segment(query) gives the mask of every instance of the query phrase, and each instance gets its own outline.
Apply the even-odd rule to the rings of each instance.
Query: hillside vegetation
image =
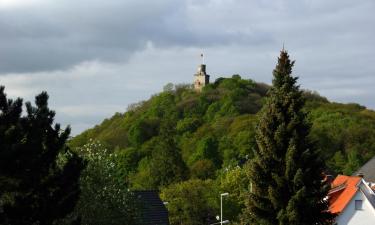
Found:
[[[159,189],[164,200],[172,202],[176,199],[180,201],[168,205],[172,224],[178,224],[179,215],[187,218],[200,217],[199,221],[208,220],[217,214],[218,204],[215,193],[230,189],[233,194],[227,201],[232,211],[227,214],[235,222],[243,203],[243,191],[247,188],[248,182],[242,168],[247,160],[253,157],[253,150],[256,146],[254,135],[257,122],[257,114],[261,108],[270,86],[242,78],[238,75],[234,75],[230,78],[219,78],[213,83],[205,87],[201,93],[195,92],[190,85],[166,85],[164,91],[153,96],[149,100],[130,105],[126,113],[117,113],[111,118],[71,139],[70,146],[76,150],[93,140],[101,142],[109,150],[116,153],[119,166],[118,171],[130,189]],[[375,154],[375,112],[357,104],[345,104],[333,103],[313,92],[305,91],[304,95],[307,100],[305,107],[312,124],[311,136],[326,162],[327,169],[333,173],[350,174]],[[187,204],[194,204],[198,212],[188,209]],[[193,220],[189,224],[195,224]],[[188,202],[197,200],[193,203]]]

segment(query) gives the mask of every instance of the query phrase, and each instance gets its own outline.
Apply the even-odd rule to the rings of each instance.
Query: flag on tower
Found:
[[[202,52],[201,55],[200,55],[202,59],[202,64],[204,64],[204,56]]]

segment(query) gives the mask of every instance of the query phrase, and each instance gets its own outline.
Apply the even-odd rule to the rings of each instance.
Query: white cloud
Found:
[[[69,105],[58,107],[55,109],[59,112],[72,117],[77,117],[91,115],[100,115],[98,116],[106,115],[110,115],[114,113],[115,112],[122,112],[124,111],[124,107],[117,105],[106,105],[102,104],[98,105],[86,105],[83,104],[79,105]]]
[[[23,7],[27,7],[45,2],[45,0],[0,0],[0,9],[3,8],[8,8]]]

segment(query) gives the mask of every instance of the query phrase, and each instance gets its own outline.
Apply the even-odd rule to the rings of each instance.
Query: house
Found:
[[[142,225],[169,225],[168,211],[167,210],[164,204],[160,198],[159,199],[159,195],[157,191],[146,190],[144,191],[134,191],[134,193],[137,198],[139,203],[141,203],[141,207],[140,212],[141,210],[141,216],[140,220],[142,221]]]
[[[338,215],[335,219],[335,225],[375,225],[375,193],[369,186],[362,177],[356,176],[352,176],[338,175],[332,183],[332,187],[328,194],[329,200],[329,211]]]

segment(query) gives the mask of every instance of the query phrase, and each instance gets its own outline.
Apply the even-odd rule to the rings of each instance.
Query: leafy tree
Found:
[[[256,145],[254,138],[254,133],[251,131],[242,131],[238,132],[235,138],[234,143],[239,152],[240,156],[245,157],[248,155],[252,154],[252,150]]]
[[[219,195],[212,180],[206,180],[204,181],[196,179],[185,181],[184,182],[176,183],[162,189],[161,197],[164,201],[168,202],[167,206],[169,214],[170,225],[178,225],[182,224],[187,225],[194,225],[209,224],[215,221],[215,217],[219,211],[216,201]]]
[[[134,146],[138,146],[140,145],[151,138],[157,134],[158,130],[158,121],[154,119],[153,120],[149,119],[140,119],[133,123],[129,130],[128,135],[128,137],[131,142]]]
[[[118,170],[121,162],[118,158],[118,153],[110,153],[100,142],[91,140],[91,141],[78,150],[88,163],[87,167],[83,172],[80,181],[82,192],[78,203],[75,210],[74,214],[81,217],[81,223],[89,225],[100,225],[104,224],[108,225],[127,224],[138,224],[137,217],[137,207],[134,194],[130,192],[127,186],[126,179],[122,174],[118,174]]]
[[[130,185],[131,183],[131,188],[135,190],[152,190],[156,189],[155,184],[154,178],[155,177],[151,177],[150,158],[151,157],[146,157],[139,161],[137,171],[129,175]],[[157,178],[155,178],[155,179],[159,179]]]
[[[333,159],[333,163],[332,167],[337,171],[341,173],[343,173],[346,163],[345,157],[341,151],[337,151],[334,155]]]
[[[163,91],[166,92],[172,92],[174,88],[174,84],[173,83],[169,83],[167,84],[163,87]]]
[[[116,171],[116,176],[123,180],[125,177],[126,181],[128,179],[128,175],[136,170],[141,157],[140,151],[136,148],[130,147],[131,148],[123,149],[116,149],[114,153],[115,153],[116,157],[114,159],[117,167],[115,173]]]
[[[197,118],[193,118],[190,117],[183,119],[178,122],[176,126],[176,130],[180,133],[189,132],[193,132],[201,125],[201,121]]]
[[[216,169],[214,165],[211,160],[207,159],[203,159],[195,162],[191,169],[191,175],[193,178],[204,179],[213,178],[215,174]]]
[[[269,96],[261,113],[256,135],[256,139],[258,146],[253,159],[249,168],[251,187],[243,220],[243,224],[285,225],[330,224],[331,215],[327,212],[328,204],[324,199],[329,187],[324,183],[322,174],[324,165],[308,137],[310,130],[310,126],[306,119],[306,114],[303,110],[304,102],[301,92],[296,84],[297,78],[291,76],[293,64],[290,60],[287,52],[282,50],[277,65],[273,73],[273,86],[269,92]]]
[[[175,131],[172,124],[168,122],[162,124],[160,130],[161,135],[150,140],[149,148],[146,152],[151,152],[149,157],[143,158],[139,163],[137,173],[133,174],[130,179],[131,179],[134,188],[139,189],[157,189],[164,186],[187,179],[188,175],[188,169],[180,154],[180,150],[177,146],[173,137]]]
[[[198,160],[208,159],[212,161],[217,168],[219,168],[221,164],[221,160],[219,155],[218,152],[218,144],[215,138],[211,136],[202,139],[198,144],[195,154],[193,154],[191,160],[192,162],[196,162]]]
[[[247,168],[249,164],[245,164],[244,167],[237,166],[233,167],[228,167],[222,170],[220,175],[216,181],[217,184],[220,188],[220,193],[229,192],[229,194],[223,202],[224,213],[223,218],[225,220],[230,220],[232,225],[240,220],[239,216],[242,210],[245,206],[245,201],[248,187],[249,183],[249,179],[246,173],[247,172]]]
[[[0,87],[0,210],[0,224],[23,225],[38,224],[42,225],[51,224],[55,221],[64,217],[72,211],[78,199],[80,192],[78,180],[84,165],[83,160],[68,149],[65,144],[70,132],[69,126],[63,132],[58,123],[53,126],[55,113],[48,108],[48,95],[44,91],[35,98],[36,108],[27,101],[26,105],[26,115],[22,115],[22,99],[12,100],[7,98],[4,92],[4,87]]]
[[[155,146],[150,163],[150,180],[152,180],[154,187],[159,187],[166,186],[172,183],[185,180],[188,176],[188,170],[184,162],[181,157],[180,152],[175,143],[173,139],[168,136],[164,136],[164,138],[161,138],[157,145]]]
[[[353,173],[358,168],[361,166],[361,160],[359,155],[357,151],[350,151],[348,155],[348,161],[344,168],[344,173],[349,175]]]

